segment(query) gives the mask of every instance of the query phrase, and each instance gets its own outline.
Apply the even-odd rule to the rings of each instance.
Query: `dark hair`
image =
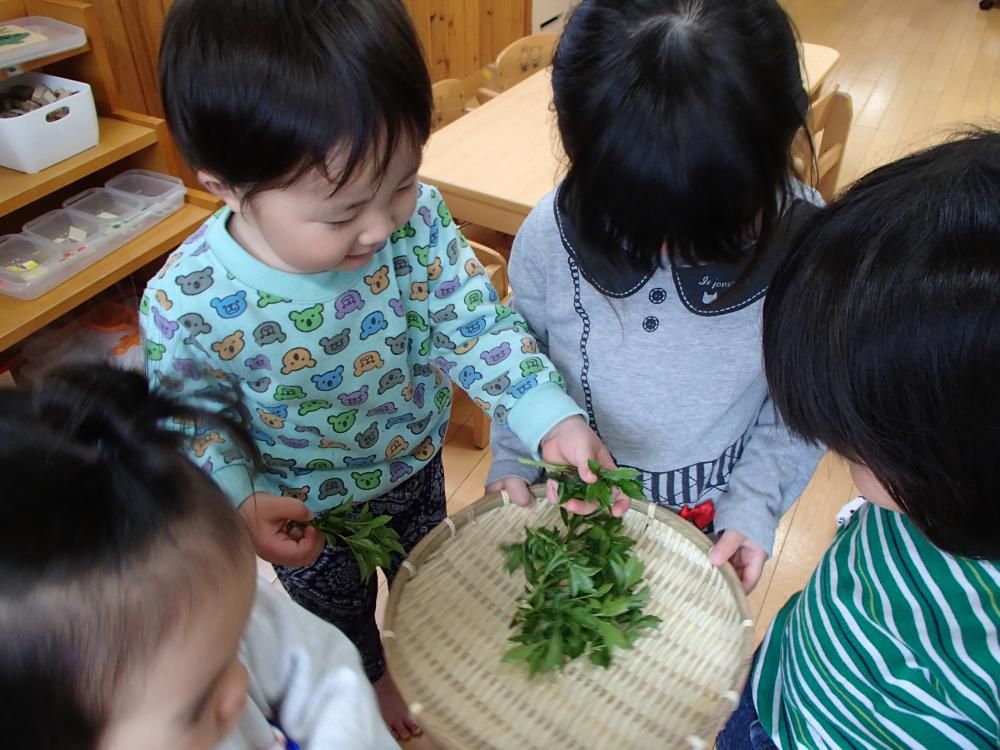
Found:
[[[802,229],[786,265],[775,276],[765,303],[763,331],[766,374],[776,406],[792,431],[868,468],[933,544],[953,554],[1000,559],[1000,501],[996,500],[1000,476],[1000,226],[1000,133],[978,132],[896,161],[867,175]]]
[[[167,120],[182,153],[192,167],[213,174],[228,186],[244,190],[248,197],[263,190],[286,187],[312,169],[319,169],[338,189],[371,159],[381,177],[398,145],[409,143],[420,149],[430,134],[432,101],[429,77],[413,27],[401,0],[175,0],[166,20],[160,54],[160,88]],[[333,148],[347,148],[346,169],[340,174],[330,174],[326,166]]]
[[[556,50],[553,65],[554,102],[561,136],[570,164],[560,195],[561,208],[569,215],[588,244],[626,257],[637,270],[648,272],[663,264],[663,245],[672,262],[734,262],[743,257],[749,238],[767,239],[780,213],[791,184],[790,148],[797,129],[804,126],[808,100],[803,89],[796,38],[791,22],[775,0],[583,0],[571,15]]]
[[[173,420],[220,426],[253,456],[252,445],[240,426],[228,419],[181,405],[149,391],[145,377],[99,365],[57,370],[35,391],[0,391],[0,472],[4,476],[0,509],[0,732],[10,747],[90,750],[97,746],[118,694],[167,633],[200,608],[209,607],[217,590],[231,584],[235,571],[251,571],[252,547],[244,523],[208,477],[181,454],[187,434],[168,425]]]

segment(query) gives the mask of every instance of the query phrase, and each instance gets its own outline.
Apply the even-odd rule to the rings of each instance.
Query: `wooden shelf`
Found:
[[[0,68],[0,81],[28,72],[42,68],[47,65],[66,60],[91,51],[90,43],[86,43],[85,45],[71,50],[67,50],[44,57],[28,61],[4,68]]]
[[[55,319],[174,248],[196,229],[219,205],[212,197],[199,191],[191,191],[183,208],[130,242],[35,300],[21,300],[0,294],[0,351],[10,348]]]
[[[151,128],[109,117],[99,117],[100,141],[98,145],[36,174],[25,174],[0,167],[0,216],[5,215],[147,147],[156,144],[158,139],[157,132]]]

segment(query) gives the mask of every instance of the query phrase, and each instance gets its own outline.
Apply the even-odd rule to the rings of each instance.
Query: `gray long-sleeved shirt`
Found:
[[[601,252],[588,252],[556,201],[558,187],[533,209],[515,239],[510,264],[513,306],[529,323],[541,347],[567,381],[567,392],[587,411],[591,423],[618,462],[641,470],[649,498],[674,510],[714,501],[716,530],[735,529],[770,551],[779,518],[803,491],[823,451],[793,438],[781,423],[769,395],[763,370],[761,340],[763,299],[773,271],[784,252],[789,233],[815,208],[799,199],[786,211],[763,262],[738,289],[731,289],[743,269],[730,265],[668,266],[648,275],[634,274],[602,259]],[[537,482],[540,473],[516,461],[529,452],[503,423],[501,414],[495,416],[491,439],[493,459],[487,482],[513,476]]]

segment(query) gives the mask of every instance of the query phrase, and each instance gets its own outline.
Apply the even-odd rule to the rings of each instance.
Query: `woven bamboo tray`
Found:
[[[707,748],[737,703],[749,671],[754,633],[746,600],[732,567],[713,568],[706,559],[711,542],[697,529],[674,514],[652,504],[634,502],[625,517],[625,532],[639,540],[634,549],[646,567],[645,579],[652,590],[647,612],[664,619],[660,628],[639,639],[631,651],[615,651],[609,669],[598,668],[582,657],[560,672],[528,679],[525,665],[500,663],[508,647],[509,624],[525,582],[521,573],[506,574],[500,544],[522,541],[526,524],[555,525],[558,509],[544,500],[544,487],[532,488],[539,502],[532,508],[515,507],[498,494],[486,496],[433,530],[414,548],[392,586],[386,610],[384,635],[387,661],[402,694],[430,739],[442,750],[567,750],[581,747],[601,750]]]

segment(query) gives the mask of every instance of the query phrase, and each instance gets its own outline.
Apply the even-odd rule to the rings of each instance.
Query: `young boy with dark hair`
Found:
[[[226,205],[176,252],[146,290],[141,315],[149,372],[156,385],[183,396],[211,396],[235,390],[250,408],[267,472],[255,475],[226,435],[210,431],[195,440],[194,452],[247,520],[259,556],[276,563],[281,582],[297,602],[341,628],[358,646],[389,725],[400,739],[417,730],[386,671],[374,617],[376,582],[362,580],[350,550],[324,546],[319,534],[301,523],[341,502],[370,500],[374,514],[389,514],[406,550],[445,517],[444,476],[439,452],[449,423],[452,379],[496,420],[506,422],[529,448],[549,460],[574,464],[590,482],[589,457],[610,465],[611,458],[564,389],[563,379],[537,350],[522,318],[502,305],[436,189],[417,182],[422,148],[429,134],[432,102],[429,78],[407,10],[398,0],[176,0],[166,22],[160,61],[162,93],[168,121],[183,154],[205,186]]]
[[[899,160],[867,175],[803,229],[787,264],[776,275],[764,308],[765,369],[773,398],[786,424],[802,438],[825,444],[849,461],[856,486],[869,501],[841,530],[806,587],[779,612],[757,656],[756,667],[741,704],[717,742],[719,750],[739,748],[997,748],[1000,744],[1000,501],[996,498],[1000,477],[1000,281],[1000,133],[980,132]]]

